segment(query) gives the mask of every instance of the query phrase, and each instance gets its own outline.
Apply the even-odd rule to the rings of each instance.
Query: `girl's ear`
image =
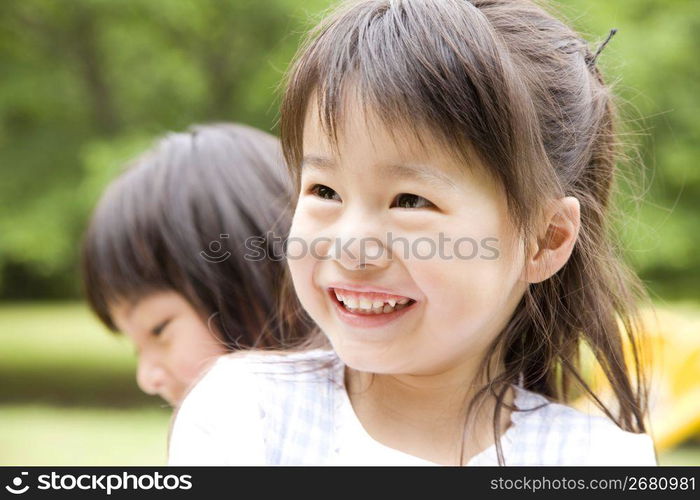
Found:
[[[524,279],[529,283],[537,283],[548,279],[561,269],[569,259],[577,239],[580,227],[580,204],[577,198],[570,196],[554,200],[548,205],[544,215],[544,223],[539,229],[536,241],[530,242],[531,251],[525,264]]]

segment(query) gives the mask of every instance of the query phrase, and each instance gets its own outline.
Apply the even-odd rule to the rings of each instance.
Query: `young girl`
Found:
[[[159,395],[173,405],[177,405],[190,385],[216,356],[238,349],[257,347],[278,347],[283,344],[283,322],[277,314],[276,296],[283,265],[280,258],[252,259],[269,242],[269,233],[285,236],[289,223],[288,207],[291,189],[277,138],[243,125],[221,124],[192,127],[187,133],[169,134],[114,181],[102,197],[86,233],[83,248],[83,282],[90,306],[109,330],[124,332],[135,345],[139,358],[137,381],[143,392]],[[292,341],[301,330],[291,321],[284,329]],[[259,239],[248,246],[251,236]]]
[[[617,151],[613,99],[585,42],[573,30],[529,0],[362,0],[343,5],[314,31],[291,69],[282,110],[282,145],[299,194],[287,248],[288,269],[300,303],[317,324],[314,337],[327,345],[283,355],[252,353],[222,357],[188,395],[176,418],[170,445],[171,464],[366,464],[571,465],[656,464],[653,443],[645,432],[645,382],[638,368],[636,380],[628,379],[621,332],[630,337],[636,354],[635,281],[622,265],[608,236],[608,211]],[[590,393],[579,367],[579,349],[586,344],[601,364],[619,404],[605,410],[607,417],[591,417],[565,405],[574,391]]]

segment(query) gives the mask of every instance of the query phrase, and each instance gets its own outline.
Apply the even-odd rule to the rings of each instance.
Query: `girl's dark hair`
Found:
[[[644,432],[647,407],[647,384],[644,376],[637,300],[646,296],[635,275],[625,267],[611,233],[609,214],[616,164],[622,155],[616,108],[610,88],[606,84],[585,41],[574,30],[531,0],[361,0],[344,3],[312,31],[289,70],[281,117],[282,147],[298,191],[304,123],[311,104],[317,104],[319,120],[329,136],[337,141],[350,98],[380,120],[387,130],[412,131],[419,142],[426,131],[468,165],[483,165],[501,183],[507,195],[510,217],[526,240],[535,234],[534,223],[542,213],[545,200],[574,195],[581,204],[581,226],[578,240],[567,264],[547,281],[530,285],[510,320],[492,344],[481,370],[485,384],[468,407],[470,413],[491,394],[495,397],[494,438],[500,435],[499,423],[507,388],[522,376],[524,387],[558,401],[568,402],[574,390],[585,393],[625,431]],[[613,388],[616,408],[608,408],[587,385],[580,366],[581,347],[589,347]],[[498,374],[489,373],[492,360],[500,359],[506,370]],[[499,463],[504,463],[500,441],[496,439]],[[625,358],[623,343],[628,342],[631,356]]]
[[[289,200],[291,188],[277,138],[247,126],[230,124],[195,125],[186,132],[168,134],[152,149],[139,158],[109,186],[98,204],[84,238],[82,253],[83,282],[89,305],[108,328],[117,331],[109,308],[119,301],[134,303],[150,293],[167,290],[178,292],[190,302],[229,349],[279,347],[301,335],[302,330],[294,324],[284,324],[277,312],[277,300],[284,264],[272,237],[286,238],[290,220]]]

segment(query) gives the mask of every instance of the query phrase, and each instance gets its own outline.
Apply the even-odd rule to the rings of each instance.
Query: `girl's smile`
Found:
[[[386,325],[388,323],[404,317],[417,302],[413,299],[400,295],[384,293],[370,290],[362,291],[352,290],[345,288],[331,287],[328,294],[330,299],[334,304],[339,318],[350,326],[365,328],[372,328]]]

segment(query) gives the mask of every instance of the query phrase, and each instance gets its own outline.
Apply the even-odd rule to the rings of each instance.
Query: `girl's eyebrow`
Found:
[[[437,187],[447,187],[451,189],[457,189],[457,186],[451,178],[436,168],[418,164],[391,164],[384,167],[379,167],[380,175],[386,178],[397,178],[409,179],[428,183]],[[302,168],[306,167],[321,170],[333,170],[337,167],[337,163],[332,159],[317,155],[307,155],[303,157]]]

